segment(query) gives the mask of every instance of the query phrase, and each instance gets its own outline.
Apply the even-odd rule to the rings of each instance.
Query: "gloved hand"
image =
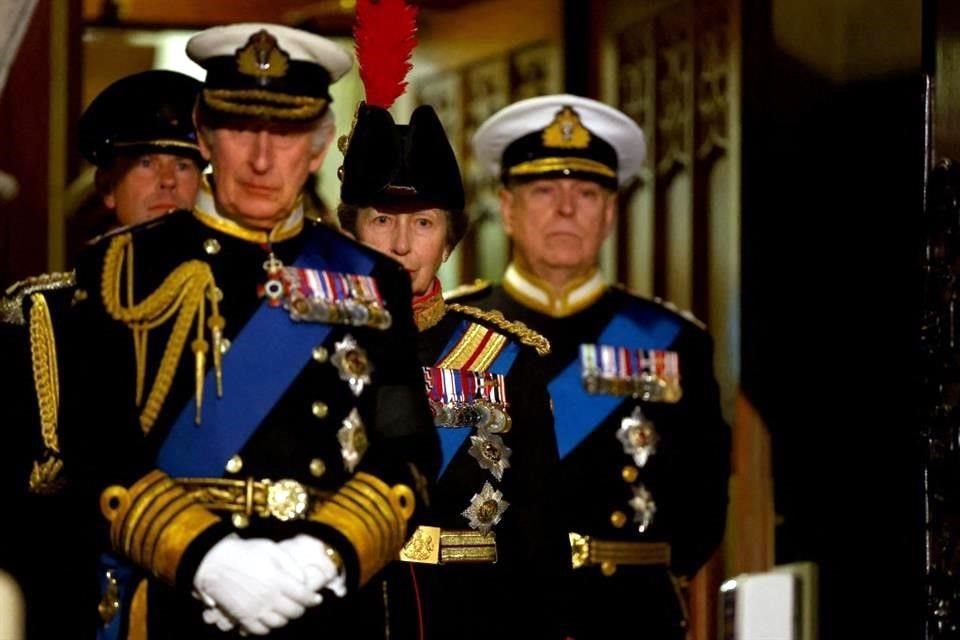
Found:
[[[204,614],[204,620],[221,628],[235,623],[244,631],[257,635],[267,635],[271,629],[284,626],[291,620],[302,616],[306,608],[319,604],[323,598],[307,586],[304,572],[290,554],[273,541],[265,539],[242,539],[234,533],[214,545],[203,558],[194,577],[193,586],[207,605],[219,609],[224,615]]]
[[[333,549],[315,537],[303,534],[279,542],[278,546],[288,553],[297,563],[304,573],[308,587],[315,592],[323,588],[330,589],[338,598],[346,595],[346,588],[345,575],[334,560],[336,555]]]

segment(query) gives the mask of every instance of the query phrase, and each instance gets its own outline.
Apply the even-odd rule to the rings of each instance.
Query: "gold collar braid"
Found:
[[[221,340],[225,322],[219,311],[219,303],[222,293],[217,287],[209,264],[196,260],[185,261],[169,274],[157,290],[138,303],[134,303],[134,267],[132,238],[129,233],[114,237],[106,253],[101,282],[103,300],[107,313],[114,319],[125,323],[132,330],[136,363],[136,404],[143,407],[139,419],[144,434],[149,433],[168,393],[191,326],[196,318],[196,337],[191,344],[195,359],[196,422],[200,423],[206,355],[209,346],[205,338],[204,325],[209,327],[213,344],[213,361],[217,383],[217,396],[222,396]],[[149,331],[167,322],[173,315],[177,315],[156,376],[145,405],[143,401]],[[124,267],[126,271],[126,306],[121,301],[121,283]],[[204,322],[207,301],[210,305],[210,318]]]
[[[414,318],[419,332],[422,332],[434,326],[440,322],[446,313],[446,306],[438,280],[436,281],[430,292],[420,300],[415,299],[413,305]]]

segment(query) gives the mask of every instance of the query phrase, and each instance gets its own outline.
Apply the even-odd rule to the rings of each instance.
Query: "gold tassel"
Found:
[[[195,357],[195,398],[196,409],[195,420],[196,424],[200,424],[202,420],[202,403],[206,353],[208,346],[207,342],[200,337],[192,342],[192,347]]]
[[[225,321],[219,312],[219,303],[223,295],[221,289],[214,287],[208,291],[207,295],[211,302],[211,316],[207,323],[212,335],[213,349],[213,361],[216,381],[217,397],[223,397],[222,357],[224,349],[223,336],[223,330],[225,326]]]

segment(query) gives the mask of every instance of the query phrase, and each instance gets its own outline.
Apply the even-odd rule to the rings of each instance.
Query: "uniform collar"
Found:
[[[442,319],[446,312],[446,308],[442,293],[442,288],[439,280],[435,277],[426,293],[421,296],[414,296],[413,301],[413,307],[414,317],[418,330],[422,332],[436,325]]]
[[[558,296],[549,284],[530,273],[523,270],[514,263],[510,263],[504,275],[503,286],[506,292],[525,306],[552,317],[563,317],[571,315],[591,305],[605,292],[607,285],[601,273],[596,267],[589,273],[566,284]]]
[[[304,217],[302,199],[298,196],[293,210],[287,217],[270,231],[256,230],[247,228],[223,216],[217,211],[212,189],[207,175],[204,175],[193,211],[194,216],[205,225],[226,234],[246,241],[264,244],[283,241],[299,234],[302,230]]]

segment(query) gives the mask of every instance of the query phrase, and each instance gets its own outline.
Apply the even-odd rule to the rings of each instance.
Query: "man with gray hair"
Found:
[[[599,270],[599,251],[615,224],[618,190],[639,172],[644,156],[644,132],[625,114],[597,101],[571,95],[547,95],[520,101],[497,112],[481,125],[472,141],[477,159],[501,179],[500,205],[505,231],[512,241],[512,259],[499,286],[478,286],[457,298],[519,320],[548,338],[553,350],[542,361],[554,407],[556,445],[561,459],[556,469],[543,475],[544,499],[556,504],[556,522],[569,535],[570,571],[560,588],[569,603],[557,611],[567,637],[583,640],[617,637],[680,640],[687,634],[683,582],[694,575],[720,543],[724,531],[729,470],[729,430],[722,418],[712,363],[712,340],[701,323],[658,299],[645,299],[608,284]]]
[[[271,24],[241,24],[205,30],[191,39],[186,52],[208,72],[194,116],[201,150],[213,167],[193,209],[174,212],[150,224],[119,231],[96,243],[77,266],[78,288],[86,293],[73,307],[65,359],[62,448],[75,463],[91,507],[98,503],[101,599],[99,606],[101,637],[220,638],[228,631],[284,638],[329,637],[382,637],[388,624],[379,570],[396,557],[437,471],[439,449],[417,364],[409,278],[400,265],[324,226],[304,220],[300,194],[309,173],[318,170],[335,134],[328,87],[352,66],[349,55],[323,37]]]

